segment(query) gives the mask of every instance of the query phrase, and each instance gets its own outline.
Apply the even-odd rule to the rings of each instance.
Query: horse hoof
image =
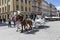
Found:
[[[32,28],[28,29],[31,30],[32,30]]]
[[[32,28],[31,29],[32,31]]]
[[[20,32],[23,33],[23,31]]]
[[[28,30],[33,30],[31,28]]]
[[[20,29],[19,27],[18,29]]]
[[[24,30],[27,31],[27,29]]]
[[[18,32],[18,30],[15,31]]]

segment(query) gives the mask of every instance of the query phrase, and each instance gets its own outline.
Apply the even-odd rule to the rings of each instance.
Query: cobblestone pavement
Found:
[[[2,27],[0,25],[0,40],[60,40],[60,21],[56,21],[52,22],[47,22],[45,26],[42,26],[38,28],[34,28],[34,29],[27,32],[22,33],[18,32],[16,32],[16,28],[8,28],[8,26],[7,25]]]

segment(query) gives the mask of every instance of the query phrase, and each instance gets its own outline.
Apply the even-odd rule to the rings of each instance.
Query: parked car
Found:
[[[35,22],[35,26],[43,26],[45,23],[45,19],[43,18],[41,18],[41,15],[40,17],[36,17]]]

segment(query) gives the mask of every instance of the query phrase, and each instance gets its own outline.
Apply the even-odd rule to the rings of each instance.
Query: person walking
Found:
[[[16,23],[15,22],[17,21],[13,21],[14,25],[15,28]]]
[[[11,21],[12,20],[8,19],[8,27],[11,27]]]
[[[16,24],[16,16],[15,16],[11,18],[13,19],[12,20],[14,24],[14,28]]]

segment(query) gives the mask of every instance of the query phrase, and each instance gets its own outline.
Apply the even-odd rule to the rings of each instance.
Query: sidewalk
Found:
[[[0,26],[8,26],[8,22],[7,20],[4,24],[4,22],[0,23]],[[11,22],[11,26],[12,25],[15,23]]]
[[[34,29],[30,31],[22,33],[18,32],[16,32],[16,28],[8,28],[7,26],[1,27],[0,28],[0,40],[58,40],[59,39],[60,40],[59,38],[60,36],[60,21],[55,21],[57,22],[49,22],[45,25],[48,25],[46,27],[42,27]]]

